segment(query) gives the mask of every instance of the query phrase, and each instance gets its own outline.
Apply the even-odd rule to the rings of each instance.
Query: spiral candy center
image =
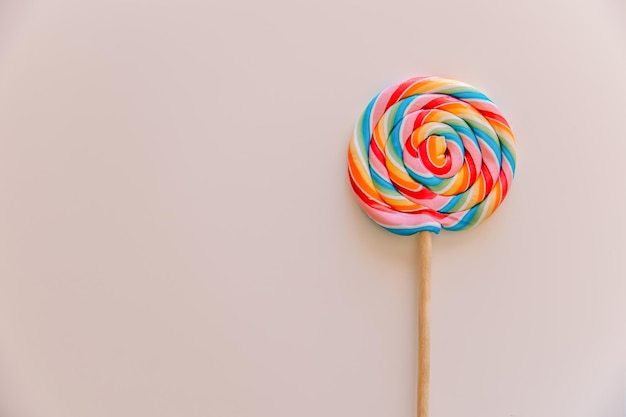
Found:
[[[433,77],[417,77],[387,88],[370,102],[357,123],[349,148],[349,175],[352,187],[363,210],[377,223],[391,232],[407,235],[426,230],[437,233],[443,228],[449,230],[461,230],[477,225],[491,215],[504,199],[514,175],[516,158],[514,137],[507,122],[490,99],[469,85],[457,81]]]

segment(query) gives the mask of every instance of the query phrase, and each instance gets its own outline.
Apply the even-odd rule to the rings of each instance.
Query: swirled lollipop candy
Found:
[[[441,228],[449,230],[462,230],[476,225],[491,215],[505,198],[514,175],[516,158],[513,135],[507,122],[490,99],[474,88],[461,82],[433,77],[417,77],[387,88],[371,101],[359,119],[349,146],[349,174],[352,187],[363,210],[377,223],[389,231],[403,235],[409,235],[421,231],[439,232]]]
[[[372,220],[389,231],[402,235],[419,233],[420,275],[418,369],[418,417],[428,417],[429,354],[430,251],[431,247],[430,232],[437,233],[442,229],[457,231],[473,227],[486,219],[495,211],[505,198],[514,175],[516,163],[515,140],[508,123],[491,100],[481,92],[462,82],[435,77],[415,77],[387,88],[375,97],[368,105],[357,122],[349,147],[348,160],[350,182],[361,207]]]

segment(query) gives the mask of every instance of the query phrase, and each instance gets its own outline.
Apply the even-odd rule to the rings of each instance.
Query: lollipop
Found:
[[[411,235],[419,232],[419,240],[421,272],[420,276],[418,370],[418,417],[428,417],[429,364],[429,333],[430,267],[431,232],[436,234],[442,229],[457,231],[476,226],[490,216],[505,199],[514,176],[516,161],[515,140],[508,123],[491,100],[473,87],[457,81],[435,77],[415,77],[387,88],[373,99],[359,118],[349,145],[348,158],[349,178],[358,203],[370,218],[388,231],[401,235]]]

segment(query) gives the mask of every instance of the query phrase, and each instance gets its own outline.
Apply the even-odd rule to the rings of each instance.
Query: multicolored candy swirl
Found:
[[[473,87],[457,81],[435,77],[415,77],[385,89],[370,102],[357,122],[349,147],[348,156],[349,178],[360,205],[367,215],[383,228],[400,235],[411,235],[420,231],[461,230],[473,227],[483,221],[494,212],[505,198],[514,175],[516,163],[515,139],[508,123],[491,100]]]

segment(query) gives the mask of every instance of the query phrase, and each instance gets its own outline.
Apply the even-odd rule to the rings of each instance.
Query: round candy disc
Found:
[[[416,77],[385,89],[370,102],[357,122],[349,147],[348,158],[350,182],[360,205],[369,217],[382,227],[396,234],[409,235],[422,231],[461,230],[475,226],[491,215],[505,198],[514,175],[516,161],[515,140],[508,123],[491,100],[481,92],[462,82],[435,77]]]

